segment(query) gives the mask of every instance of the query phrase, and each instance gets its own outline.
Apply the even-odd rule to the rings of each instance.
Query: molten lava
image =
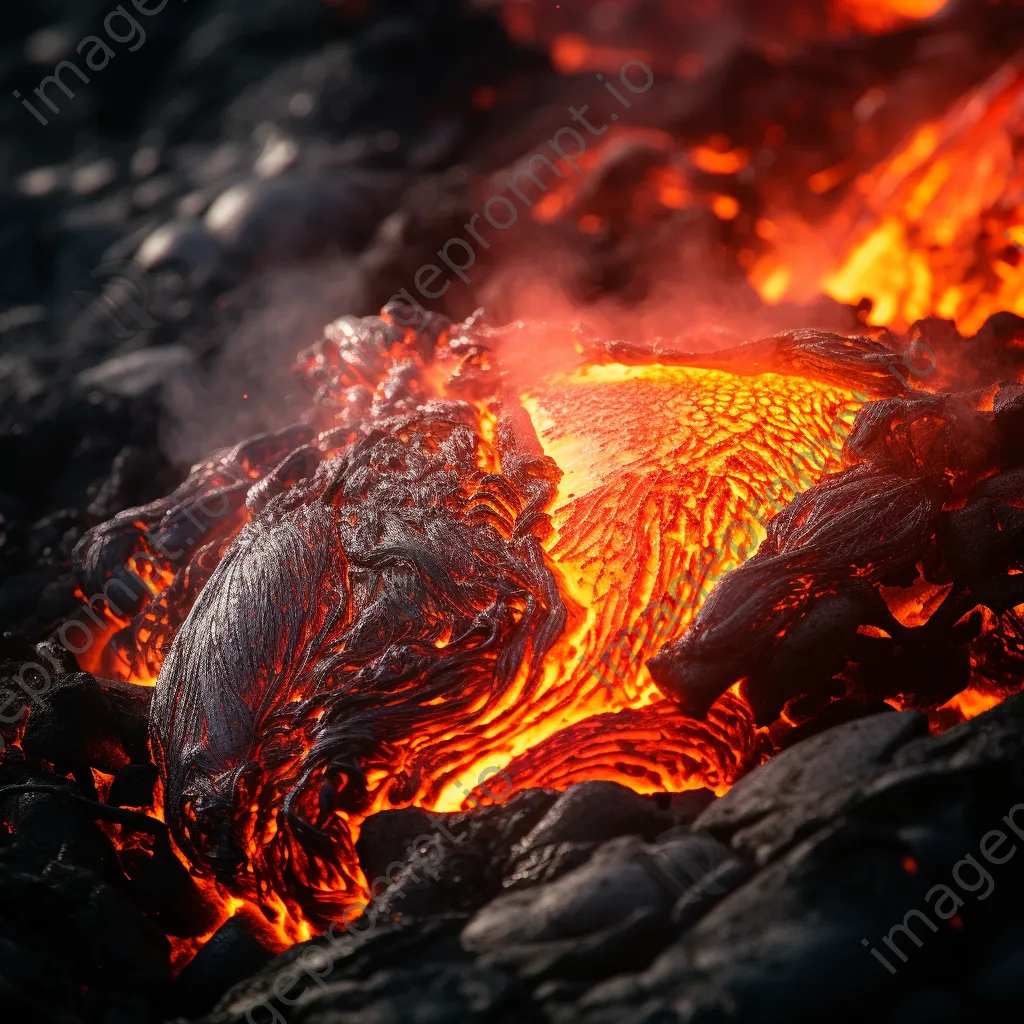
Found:
[[[559,573],[560,591],[579,610],[554,653],[556,663],[574,656],[587,675],[614,641],[649,609],[662,606],[672,628],[658,631],[661,643],[682,634],[700,603],[701,554],[722,552],[724,572],[740,563],[761,542],[761,523],[773,507],[768,500],[784,492],[789,498],[843,464],[825,444],[860,405],[848,390],[770,373],[747,379],[719,371],[679,367],[602,365],[589,367],[537,387],[524,401],[545,450],[563,472],[551,511],[555,533],[546,550]],[[637,671],[645,660],[645,636],[641,633],[617,650],[610,671],[622,669],[620,681],[630,700],[646,703],[658,696],[652,682]],[[811,458],[821,450],[827,453],[822,462]]]
[[[582,353],[578,369],[552,374],[513,391],[502,372],[501,348],[537,344],[527,327],[498,333],[471,323],[452,331],[437,321],[419,335],[385,320],[339,321],[301,363],[331,412],[320,431],[300,427],[255,439],[203,462],[170,498],[124,513],[88,536],[79,551],[87,586],[109,578],[112,552],[165,550],[149,582],[174,577],[106,646],[104,668],[138,678],[160,668],[153,709],[153,750],[162,771],[167,822],[182,853],[241,897],[286,908],[296,920],[326,921],[362,895],[364,882],[353,851],[360,823],[369,813],[412,804],[443,811],[461,808],[479,779],[500,769],[515,789],[611,778],[642,792],[726,787],[763,753],[745,701],[727,692],[703,718],[688,717],[658,691],[643,667],[650,654],[684,634],[712,579],[738,565],[756,548],[771,510],[842,466],[842,436],[867,393],[892,393],[891,353],[873,342],[810,334],[781,336],[730,354],[703,357],[667,352],[657,359],[619,343]],[[189,546],[181,534],[187,507],[223,510]]]
[[[854,189],[829,222],[811,229],[783,212],[778,219],[783,223],[776,249],[753,269],[751,278],[767,302],[778,302],[782,298],[809,299],[820,289],[843,302],[873,301],[869,322],[900,330],[928,314],[954,320],[962,333],[974,333],[989,316],[1000,311],[1024,312],[1024,253],[1013,244],[1024,242],[1024,63],[1008,64],[961,101],[939,122],[920,125],[893,155],[856,181]]]
[[[811,249],[804,231],[774,212],[757,233],[775,246],[750,272],[767,302],[825,290],[843,301],[873,300],[872,323],[900,330],[933,313],[954,319],[969,339],[936,320],[913,324],[904,340],[882,329],[851,338],[799,330],[712,355],[578,337],[574,364],[524,379],[519,369],[563,327],[452,325],[435,314],[408,330],[409,309],[334,323],[298,364],[319,405],[306,424],[252,438],[199,464],[175,493],[90,531],[76,551],[82,596],[102,592],[129,567],[148,589],[135,606],[108,610],[106,628],[84,666],[100,675],[153,684],[152,751],[161,771],[164,815],[178,850],[235,909],[259,907],[292,939],[362,903],[367,887],[354,848],[366,816],[393,807],[454,811],[484,799],[478,780],[499,771],[515,791],[598,779],[622,782],[641,793],[709,787],[719,792],[798,730],[892,706],[924,708],[937,728],[982,711],[1018,687],[1024,660],[1024,566],[1013,546],[1024,538],[1024,408],[1022,323],[995,310],[1024,310],[1020,257],[1005,236],[1024,222],[1020,137],[1024,78],[1010,67],[862,179]],[[685,162],[668,134],[648,130],[634,188],[608,188],[599,202],[573,179],[552,184],[532,213],[543,224],[572,214],[582,233],[597,234],[616,217],[639,226],[704,199],[723,222],[740,216],[740,200],[694,186],[691,173],[741,174],[751,155],[728,145],[695,147]],[[835,23],[876,32],[936,13],[938,0],[839,0],[828,8]],[[908,338],[933,345],[947,385],[967,343],[976,374],[956,394],[915,392],[899,350]],[[621,140],[641,137],[614,131],[580,161],[584,171],[615,176]],[[597,51],[562,36],[555,57],[585,67]]]
[[[890,32],[912,22],[933,16],[947,6],[949,0],[839,0],[833,5],[832,18],[837,25],[844,27],[850,23],[862,31],[874,33]]]

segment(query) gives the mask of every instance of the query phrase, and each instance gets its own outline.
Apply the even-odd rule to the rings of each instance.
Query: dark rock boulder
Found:
[[[59,1021],[101,1024],[111,1021],[110,1008],[116,1005],[125,1019],[144,1021],[157,1019],[170,986],[169,945],[160,928],[92,872],[56,859],[40,858],[38,851],[13,842],[0,846],[0,987],[7,1019],[44,1022]]]
[[[478,911],[462,933],[464,947],[475,952],[489,951],[508,945],[575,937],[593,933],[622,922],[638,909],[647,908],[667,918],[675,899],[707,873],[724,861],[734,859],[728,849],[711,837],[679,828],[657,843],[649,845],[637,836],[624,836],[608,841],[584,864],[548,884],[504,894]]]
[[[735,784],[730,791],[697,818],[696,825],[731,841],[734,846],[763,863],[836,813],[857,785],[879,773],[891,761],[899,748],[927,732],[927,719],[919,712],[892,712],[854,720],[817,734],[780,753]]]

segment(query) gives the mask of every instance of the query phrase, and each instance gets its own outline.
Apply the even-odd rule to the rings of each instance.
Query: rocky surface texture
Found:
[[[1020,921],[1024,886],[1011,849],[1024,838],[1024,699],[1019,697],[934,739],[919,712],[891,712],[847,723],[791,747],[700,811],[698,796],[643,798],[610,784],[585,783],[562,795],[532,790],[483,813],[445,816],[444,856],[434,857],[436,880],[412,859],[366,917],[341,930],[290,950],[224,996],[205,1024],[281,1018],[288,1021],[399,1021],[778,1022],[875,1019],[893,1023],[995,1020],[1024,1008]],[[388,860],[401,860],[415,823],[404,835],[381,824],[370,850],[361,851],[368,876]],[[890,934],[902,956],[884,944]],[[891,971],[871,950],[886,955]]]
[[[441,0],[172,0],[151,16],[136,15],[144,43],[121,22],[102,28],[114,5],[96,0],[43,0],[6,11],[0,56],[0,466],[0,699],[32,703],[28,720],[0,729],[0,1005],[10,1019],[68,1024],[143,1024],[165,1020],[338,1024],[454,1021],[731,1022],[867,1020],[905,1024],[1015,1019],[1024,1007],[1024,854],[1010,855],[1024,832],[1024,709],[1019,697],[934,739],[916,712],[878,714],[808,738],[749,775],[727,795],[639,796],[608,783],[522,793],[497,806],[431,820],[419,810],[389,812],[366,823],[358,850],[367,877],[392,877],[364,919],[275,957],[236,919],[223,925],[175,980],[170,969],[170,942],[207,936],[216,921],[152,811],[155,776],[146,742],[148,693],[92,676],[47,638],[79,605],[69,554],[85,529],[168,492],[211,448],[293,422],[310,401],[287,372],[295,354],[341,313],[371,314],[403,287],[498,189],[491,177],[542,148],[584,102],[606,111],[592,74],[556,75],[544,53],[511,44],[487,5]],[[715,38],[708,74],[684,82],[665,74],[629,117],[695,143],[720,130],[756,154],[744,183],[690,168],[707,193],[740,189],[745,204],[767,179],[786,182],[853,158],[851,124],[829,116],[883,85],[889,95],[862,159],[873,161],[915,121],[932,116],[1021,44],[1011,5],[951,3],[951,20],[863,43],[841,38],[782,53],[762,21]],[[857,326],[858,311],[823,302],[811,309],[763,308],[730,255],[757,211],[726,222],[695,206],[640,220],[620,197],[667,157],[649,136],[603,155],[557,224],[522,219],[436,305],[460,319],[486,299],[500,319],[523,311],[501,270],[557,260],[562,286],[577,304],[617,300],[627,338],[631,305],[674,281],[673,299],[642,330],[736,342],[747,329]],[[115,55],[84,84],[66,69],[44,126],[19,103],[90,35],[106,37]],[[777,152],[760,141],[765,123],[785,124],[794,144]],[[821,103],[798,125],[792,111],[810,97]],[[607,225],[598,235],[579,227],[593,215]],[[727,305],[731,328],[708,328]],[[46,665],[45,679],[23,670],[27,662]]]
[[[991,1020],[1024,1007],[1020,949],[1024,890],[1014,850],[1024,841],[1024,698],[1016,697],[939,737],[929,737],[923,714],[893,711],[849,722],[804,740],[746,776],[722,799],[707,792],[643,797],[612,783],[582,783],[564,794],[534,789],[476,811],[430,816],[417,809],[382,813],[366,822],[357,852],[378,895],[367,911],[274,959],[239,922],[230,919],[175,981],[170,976],[166,935],[204,935],[210,923],[194,883],[167,848],[163,825],[145,814],[154,782],[135,743],[147,708],[82,672],[56,675],[23,740],[25,757],[1,768],[0,807],[12,836],[0,844],[0,926],[7,955],[1,977],[8,1004],[37,1020],[158,1020],[176,1012],[212,1024],[249,1021],[801,1021],[877,1019],[898,1022]],[[71,780],[125,761],[103,802]],[[67,717],[90,726],[94,750],[67,742]],[[122,849],[110,843],[108,826],[118,825]],[[69,776],[58,780],[44,766],[51,761]],[[3,674],[10,684],[15,662],[6,661]]]

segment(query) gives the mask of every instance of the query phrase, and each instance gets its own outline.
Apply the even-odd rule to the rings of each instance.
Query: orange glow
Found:
[[[732,220],[740,213],[740,206],[738,201],[734,197],[726,195],[716,195],[712,202],[712,208],[717,217],[723,220]]]
[[[767,302],[808,299],[821,290],[843,303],[856,304],[866,297],[873,303],[868,322],[901,331],[917,319],[932,315],[954,320],[963,335],[973,334],[990,315],[1003,310],[1024,314],[1024,267],[1010,245],[1014,229],[1024,221],[1024,148],[1024,71],[1009,64],[953,107],[941,121],[919,126],[892,156],[858,179],[830,221],[813,229],[789,217],[788,228],[751,270],[750,280]],[[823,193],[839,183],[837,168],[811,177],[810,190]]]
[[[546,189],[530,210],[532,217],[541,224],[553,223],[565,216],[571,217],[583,233],[592,233],[601,227],[594,218],[606,219],[588,207],[583,190],[588,178],[609,161],[614,161],[630,143],[649,146],[668,155],[674,147],[671,136],[664,132],[652,129],[615,127],[607,130],[598,142],[576,159],[582,173],[565,175],[545,182]],[[681,169],[671,165],[648,168],[641,186],[623,198],[629,205],[629,212],[639,224],[664,216],[665,209],[682,209],[691,204],[692,197]]]
[[[827,192],[834,188],[848,176],[848,169],[842,165],[826,169],[811,176],[808,183],[812,192],[819,194]]]
[[[716,703],[705,720],[688,719],[655,686],[645,666],[650,654],[682,634],[703,602],[701,555],[713,550],[718,572],[736,567],[756,550],[780,493],[790,497],[843,466],[839,456],[821,444],[841,420],[860,406],[850,390],[771,372],[745,378],[721,370],[584,362],[575,369],[546,374],[511,396],[532,424],[558,488],[533,529],[565,610],[565,620],[540,662],[524,660],[509,684],[487,692],[453,724],[441,715],[413,734],[390,739],[389,764],[367,766],[365,807],[344,815],[344,837],[308,885],[333,913],[361,905],[367,886],[352,848],[366,815],[409,804],[443,812],[463,809],[481,777],[500,769],[512,781],[512,792],[539,785],[561,789],[589,778],[617,781],[643,793],[710,787],[720,794],[762,755],[749,707],[734,688]],[[250,865],[300,855],[278,831],[278,817],[258,813],[263,804],[277,809],[302,753],[292,734],[268,737],[270,764],[246,825],[240,827]],[[233,913],[261,914],[267,941],[278,948],[309,934],[310,922],[287,895],[259,887],[251,873],[230,894],[208,879],[203,884],[222,921]],[[476,405],[478,479],[465,481],[466,494],[485,499],[489,480],[502,471],[495,406]],[[492,502],[488,507],[496,529],[511,533],[517,522]],[[202,940],[176,944],[176,963],[185,962]],[[145,649],[141,663],[158,668],[163,649]],[[426,379],[441,397],[449,386],[439,372]],[[433,641],[442,648],[453,639],[448,634]]]
[[[765,260],[753,268],[750,276],[751,282],[758,290],[763,300],[770,305],[778,304],[785,296],[792,276],[790,270],[783,266],[772,266]]]
[[[389,737],[387,757],[366,766],[365,799],[357,810],[335,811],[330,858],[312,861],[279,826],[282,793],[295,794],[294,777],[305,757],[300,726],[263,737],[252,757],[265,765],[258,790],[238,807],[246,866],[229,890],[206,876],[200,885],[217,914],[215,927],[234,914],[246,915],[267,945],[278,950],[313,935],[315,915],[264,881],[268,866],[286,862],[323,912],[337,919],[364,906],[368,885],[354,852],[362,822],[374,812],[413,805],[440,812],[467,809],[480,780],[499,770],[511,785],[502,797],[533,787],[564,788],[586,780],[616,781],[640,793],[679,792],[706,786],[721,795],[765,754],[764,739],[737,683],[699,720],[688,718],[655,685],[646,667],[649,657],[684,633],[703,603],[705,573],[718,577],[739,566],[757,550],[775,507],[845,466],[842,456],[825,441],[861,407],[851,388],[775,373],[742,376],[720,370],[654,364],[627,365],[602,358],[577,359],[575,368],[542,372],[499,402],[474,402],[476,472],[460,484],[468,500],[505,537],[521,531],[537,548],[565,610],[557,631],[536,661],[526,657],[499,686],[488,687],[453,719],[438,715],[413,732]],[[545,504],[521,527],[519,494],[498,500],[489,483],[506,470],[498,438],[501,405],[525,416],[540,446],[534,460],[552,486]],[[942,601],[945,589],[922,583],[915,589],[888,588],[883,595],[900,622],[917,625]],[[978,714],[999,701],[979,680],[943,706],[946,721]],[[460,376],[443,344],[432,373],[421,378],[433,397],[443,398]],[[143,628],[137,662],[158,669],[165,648],[151,645]],[[184,966],[208,936],[174,943],[174,967]],[[331,777],[317,774],[295,800],[314,799]],[[438,651],[457,641],[450,631],[430,638]],[[333,445],[327,432],[317,441],[328,459]],[[513,621],[527,614],[526,606],[510,606]],[[117,648],[111,639],[102,652],[109,659]],[[153,603],[161,609],[173,586]],[[702,556],[712,551],[714,572]]]
[[[548,193],[533,207],[533,217],[541,223],[550,223],[558,218],[565,204],[563,197],[557,193]]]
[[[591,716],[666,704],[643,667],[658,620],[671,610],[672,627],[657,629],[658,645],[680,636],[700,604],[698,591],[688,582],[702,549],[723,550],[726,526],[741,521],[752,553],[764,532],[744,504],[766,505],[772,483],[780,480],[793,493],[801,489],[800,470],[813,480],[840,467],[835,457],[823,467],[799,456],[801,438],[824,437],[841,412],[858,407],[848,392],[770,373],[746,380],[718,371],[656,366],[597,365],[546,380],[521,396],[546,452],[563,472],[551,515],[554,532],[545,545],[571,616],[560,640],[548,656],[542,684],[525,707],[515,686],[481,721],[480,748],[446,757],[464,762],[459,779],[472,781],[484,767],[514,765],[515,759]],[[693,752],[690,773],[644,758],[647,781],[640,791],[728,784],[726,766],[704,760],[706,752]],[[589,765],[579,774],[559,768],[559,786],[594,777],[613,778],[638,788],[611,763]],[[451,786],[437,800],[438,809],[456,809],[465,798]],[[610,694],[597,677],[603,657],[616,684]],[[615,745],[614,731],[593,741]]]
[[[700,169],[709,173],[720,174],[735,174],[749,163],[749,154],[741,149],[730,150],[722,152],[708,146],[698,146],[691,151],[690,158],[694,165]]]
[[[551,61],[556,70],[562,74],[573,74],[585,71],[595,71],[619,68],[630,59],[638,59],[648,63],[652,57],[643,51],[621,49],[610,46],[598,46],[590,44],[583,36],[573,33],[559,33],[553,37],[550,48]]]
[[[971,687],[956,695],[938,710],[952,709],[960,713],[964,719],[970,719],[996,706],[1004,698],[999,694],[985,691]]]
[[[281,901],[271,895],[262,908],[230,894],[210,878],[196,877],[196,882],[208,904],[219,911],[215,924],[206,933],[190,938],[168,936],[171,946],[171,970],[176,977],[212,936],[228,919],[237,916],[245,920],[252,934],[267,948],[278,953],[297,943],[309,940],[316,934],[307,922],[290,917]],[[179,852],[175,850],[180,859],[185,860]]]
[[[519,395],[545,452],[562,473],[549,513],[551,529],[542,545],[569,615],[560,636],[545,657],[539,678],[526,662],[512,684],[474,707],[470,734],[440,725],[394,741],[399,765],[416,766],[417,788],[398,799],[391,771],[372,770],[366,779],[372,798],[365,814],[348,815],[349,826],[356,832],[366,814],[410,803],[442,812],[463,809],[480,776],[497,768],[508,773],[515,791],[533,786],[563,788],[586,779],[616,780],[642,793],[709,787],[723,793],[756,754],[756,733],[744,702],[732,692],[721,698],[705,722],[687,719],[656,688],[645,667],[646,658],[662,644],[681,635],[701,604],[697,560],[704,550],[725,551],[725,534],[734,522],[742,531],[736,555],[721,554],[719,569],[732,568],[755,551],[764,531],[751,509],[768,518],[777,488],[793,495],[842,465],[837,455],[812,453],[807,438],[824,439],[841,415],[859,407],[850,391],[771,373],[745,379],[718,370],[597,364],[546,377]],[[252,836],[253,852],[274,842],[274,823]],[[356,863],[347,863],[337,879],[344,886],[346,875],[366,885]]]
[[[653,169],[652,179],[657,190],[658,199],[663,206],[672,209],[683,209],[690,205],[692,196],[686,185],[683,175],[677,170],[670,167]]]
[[[493,695],[474,721],[472,743],[457,735],[425,731],[402,741],[402,763],[424,766],[420,790],[401,802],[443,811],[459,810],[484,769],[507,769],[517,789],[533,784],[559,787],[597,777],[622,782],[641,792],[676,791],[707,785],[724,792],[742,762],[728,750],[750,751],[754,736],[741,701],[729,694],[708,723],[680,719],[674,704],[660,696],[644,667],[655,634],[659,645],[680,635],[702,602],[695,586],[688,582],[703,549],[723,550],[724,530],[733,521],[743,523],[746,556],[752,553],[764,533],[749,507],[770,515],[769,492],[780,486],[793,495],[842,464],[831,454],[823,464],[814,460],[806,438],[824,438],[841,413],[858,408],[850,392],[772,373],[744,379],[720,371],[658,366],[591,365],[569,374],[551,376],[520,395],[546,452],[563,473],[550,513],[553,530],[544,545],[570,616],[559,640],[546,658],[541,680],[531,685],[525,670],[506,693]],[[394,806],[387,772],[370,781],[377,794],[369,813]],[[571,756],[546,757],[537,752],[562,750],[561,736],[572,737]],[[602,659],[615,683],[610,690],[601,683]],[[672,628],[656,628],[670,610]],[[726,556],[728,568],[743,560]]]
[[[111,642],[118,631],[129,625],[129,619],[118,615],[107,605],[96,606],[90,615],[87,598],[80,590],[76,594],[82,600],[81,611],[72,618],[86,627],[91,638],[86,647],[84,637],[80,640],[77,632],[71,635],[71,642],[78,646],[85,646],[85,650],[75,655],[82,669],[98,676],[120,680],[150,687],[155,686],[160,663],[144,665]],[[174,579],[173,574],[154,560],[141,560],[136,557],[128,567],[155,597],[162,594]]]
[[[889,32],[911,22],[933,16],[945,7],[949,0],[837,0],[833,9],[833,15],[836,21],[841,23],[850,22],[861,31],[878,34]]]
[[[583,38],[574,34],[561,34],[554,39],[551,52],[553,65],[562,73],[571,73],[582,69],[587,58],[589,48]]]
[[[748,377],[702,368],[587,361],[519,384],[508,396],[534,430],[558,490],[524,527],[520,493],[505,505],[493,495],[493,478],[502,474],[497,403],[472,402],[435,368],[425,377],[435,394],[423,397],[464,399],[474,420],[477,474],[463,483],[497,532],[535,542],[567,611],[564,623],[540,660],[525,658],[510,684],[485,694],[456,728],[440,719],[415,734],[389,738],[389,764],[366,769],[367,805],[344,816],[345,841],[317,879],[317,896],[335,913],[336,906],[357,907],[367,895],[353,846],[362,823],[373,812],[414,805],[439,812],[466,808],[481,776],[495,769],[508,773],[513,792],[540,786],[562,790],[578,781],[615,780],[643,794],[708,787],[721,794],[763,754],[753,715],[735,686],[697,722],[662,696],[646,669],[648,657],[681,636],[701,607],[701,554],[716,551],[722,573],[751,557],[761,541],[781,481],[787,500],[843,467],[841,458],[821,444],[842,415],[860,408],[852,390],[768,372]],[[1024,244],[1024,151],[1012,139],[1024,137],[1024,74],[1007,68],[936,123],[922,125],[885,162],[852,182],[848,164],[827,167],[807,178],[810,193],[846,195],[836,213],[822,226],[794,228],[795,215],[748,204],[745,191],[742,217],[722,234],[737,234],[746,222],[761,243],[751,238],[736,257],[766,304],[808,298],[822,291],[851,304],[871,299],[870,323],[900,329],[930,313],[955,319],[966,334],[1004,308],[1024,315],[1024,270],[1004,258],[1008,232]],[[723,136],[681,153],[663,132],[615,129],[578,158],[583,173],[548,182],[531,215],[541,224],[563,220],[587,236],[605,232],[617,215],[594,202],[583,184],[622,139],[646,139],[665,153],[665,166],[652,167],[621,207],[636,221],[663,219],[697,201],[686,171],[736,174],[750,163],[750,155]],[[172,632],[188,608],[175,608],[166,593],[175,579],[170,569],[147,564],[139,572],[159,600],[146,610],[138,649],[125,649],[120,640],[129,623],[107,611],[93,646],[79,660],[96,674],[154,686]],[[311,935],[311,924],[287,896],[261,889],[251,876],[230,893],[210,880],[202,881],[221,921],[235,914],[261,920],[266,942],[278,948]],[[835,13],[868,33],[931,16],[943,0],[838,0]],[[627,54],[593,47],[581,35],[561,34],[552,43],[552,62],[564,74],[623,62]],[[906,626],[922,625],[949,591],[923,582],[913,588],[882,588],[892,614]],[[252,806],[244,847],[251,863],[292,854],[274,816],[260,817]],[[948,718],[971,718],[999,703],[1000,696],[977,678],[938,710]],[[272,804],[285,791],[302,751],[290,750],[294,736],[273,736],[266,759],[275,765],[266,800]],[[706,188],[700,197],[721,221],[736,221],[742,206],[734,196]],[[181,966],[209,936],[175,944],[175,963]],[[487,109],[495,102],[494,89],[476,90],[473,107]],[[744,533],[740,552],[726,555],[728,533]],[[778,146],[785,140],[782,126],[769,126],[764,137]],[[457,641],[449,632],[430,641],[438,651]],[[831,260],[804,244],[811,232]],[[518,625],[526,609],[514,605],[506,613]],[[535,30],[524,8],[518,32]]]

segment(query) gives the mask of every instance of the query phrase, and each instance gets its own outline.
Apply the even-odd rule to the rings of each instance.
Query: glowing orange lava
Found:
[[[644,665],[661,644],[681,634],[702,602],[700,555],[708,550],[721,553],[722,568],[732,568],[753,552],[763,535],[753,509],[770,516],[770,498],[796,494],[842,464],[824,444],[845,416],[851,418],[859,405],[849,390],[771,373],[744,378],[720,371],[654,365],[639,367],[595,364],[547,378],[518,395],[545,452],[561,472],[542,546],[568,613],[565,627],[544,659],[539,677],[527,660],[509,686],[485,692],[457,725],[451,721],[393,740],[393,766],[368,770],[369,807],[346,818],[353,839],[367,814],[410,804],[444,812],[462,809],[481,778],[501,769],[511,779],[513,792],[533,785],[559,788],[590,779],[618,781],[640,792],[677,791],[709,785],[721,793],[758,755],[756,734],[742,699],[728,693],[702,723],[685,717],[657,691]],[[483,479],[502,467],[492,443],[493,417],[482,417],[477,460]],[[274,826],[253,835],[253,855],[276,839]],[[421,780],[414,788],[395,786],[397,773]],[[345,868],[365,887],[357,864]],[[340,874],[335,885],[349,887]]]
[[[377,811],[414,805],[437,811],[463,810],[482,776],[500,769],[512,779],[512,791],[598,779],[617,781],[643,793],[709,787],[721,793],[762,755],[752,714],[735,687],[717,702],[704,722],[688,719],[655,686],[645,666],[650,656],[683,634],[704,601],[702,555],[711,552],[725,573],[754,554],[775,507],[845,466],[829,442],[861,406],[852,390],[777,372],[752,375],[657,364],[633,366],[595,360],[517,387],[515,395],[472,401],[475,472],[459,484],[458,501],[489,521],[502,539],[536,543],[536,557],[553,576],[566,617],[535,663],[531,647],[501,686],[494,684],[461,713],[457,725],[440,719],[410,735],[389,736],[387,756],[365,767],[366,805],[344,816],[344,842],[311,888],[340,905],[358,906],[367,887],[353,850],[363,820]],[[1024,72],[1008,66],[934,124],[921,125],[891,157],[861,179],[827,225],[811,227],[785,211],[766,211],[754,230],[772,249],[750,269],[750,279],[768,304],[827,293],[844,302],[872,299],[871,323],[900,329],[929,313],[951,318],[968,333],[999,309],[1024,313],[1024,262],[1006,237],[1024,239]],[[128,623],[108,613],[109,628],[81,661],[91,671],[152,686],[166,653],[171,621],[180,624],[203,585],[184,586],[169,568],[153,568],[145,580],[158,599],[148,608],[135,653],[109,641]],[[666,156],[665,166],[651,167],[626,203],[636,221],[688,206],[697,194],[675,141],[663,132],[613,132],[579,160],[585,173],[613,157],[618,140],[643,137]],[[555,482],[552,500],[535,508],[509,486],[498,437],[502,403],[520,412],[537,436],[539,476]],[[224,915],[262,913],[278,946],[311,934],[303,909],[253,875],[243,898],[203,881]],[[940,11],[943,0],[838,0],[831,13],[862,31],[882,32]],[[585,175],[552,183],[532,210],[537,221],[549,223],[571,212],[584,234],[600,233],[606,221],[581,198]],[[552,43],[555,65],[568,72],[621,60],[621,55],[563,33]],[[942,587],[924,586],[887,592],[891,612],[906,626],[923,622],[944,597]],[[688,166],[710,174],[738,174],[752,157],[726,141],[691,148]],[[283,862],[293,857],[272,814],[256,815],[255,800],[244,852],[253,863],[272,848]],[[273,754],[281,790],[268,786],[263,798],[274,806],[307,751],[290,749],[294,735],[281,728],[260,752]],[[968,688],[937,710],[951,720],[976,715],[999,701],[992,689]],[[424,402],[466,398],[456,386],[460,374],[434,365],[422,380]],[[341,458],[352,437],[330,422],[311,443],[325,462]],[[249,518],[244,512],[207,546],[211,572]],[[721,221],[736,221],[742,204],[730,194],[704,197]],[[842,175],[834,168],[814,175],[807,188],[820,195],[835,186]],[[511,601],[506,613],[514,628],[529,618],[526,602]],[[535,30],[526,5],[512,5],[521,36]],[[300,680],[290,704],[323,696]],[[428,640],[439,651],[455,641],[450,630]],[[202,940],[189,940],[176,954],[185,960]],[[360,381],[370,391],[385,384]]]
[[[754,552],[774,507],[843,465],[826,443],[860,406],[850,390],[776,372],[743,377],[716,369],[584,362],[575,370],[551,374],[501,401],[521,406],[543,448],[537,466],[558,484],[548,505],[521,523],[522,498],[490,489],[498,475],[512,470],[502,462],[496,406],[477,402],[476,478],[463,480],[459,490],[471,507],[488,505],[495,529],[510,538],[523,529],[537,538],[565,610],[564,624],[539,663],[527,657],[509,683],[481,689],[478,701],[407,735],[389,737],[388,758],[365,766],[366,805],[345,814],[344,834],[336,838],[337,860],[304,877],[329,905],[358,906],[366,885],[352,849],[364,817],[381,810],[412,805],[443,811],[462,809],[481,778],[500,769],[511,779],[513,792],[536,785],[558,788],[589,779],[616,780],[640,792],[679,791],[707,785],[721,793],[761,755],[757,733],[742,698],[727,692],[703,722],[689,719],[657,691],[644,665],[648,657],[683,632],[704,599],[705,552],[715,553],[724,572]],[[258,902],[278,945],[309,934],[305,913],[285,895],[255,883],[240,882],[243,900],[208,883],[208,894],[226,916]],[[264,781],[259,799],[273,809],[290,786],[304,752],[289,753],[295,733],[278,730],[260,757],[279,766]],[[250,863],[259,863],[282,845],[276,816],[255,814],[245,844]],[[147,625],[139,635],[143,664],[158,665],[166,641],[150,645]],[[341,440],[336,431],[323,433],[317,443],[328,460]],[[425,377],[441,398],[448,386],[441,373]],[[183,600],[174,583],[152,605],[165,610],[170,593]],[[101,663],[113,673],[125,667],[109,654]],[[177,956],[186,960],[195,943],[182,943]],[[448,633],[433,641],[439,648],[454,640]],[[512,616],[525,617],[526,606],[510,608]]]
[[[954,106],[940,122],[920,125],[893,155],[856,181],[853,191],[828,223],[813,228],[786,214],[780,216],[785,225],[776,246],[751,272],[751,280],[767,303],[787,298],[805,301],[820,290],[843,302],[855,304],[865,297],[874,302],[869,322],[902,331],[915,320],[931,315],[954,320],[962,334],[973,334],[991,314],[1004,310],[1024,314],[1024,255],[1014,247],[1024,220],[1024,70],[1010,64]]]
[[[933,16],[947,6],[948,0],[837,0],[833,7],[832,15],[836,22],[842,24],[850,22],[861,31],[879,34],[891,31],[912,22]]]
[[[699,557],[705,551],[721,552],[725,569],[754,551],[764,532],[749,509],[761,508],[770,515],[769,497],[801,491],[841,465],[834,453],[817,462],[812,458],[844,414],[852,415],[859,405],[850,392],[775,373],[745,379],[720,371],[661,366],[600,365],[549,379],[521,396],[543,446],[563,473],[551,514],[553,531],[545,546],[570,615],[562,637],[547,658],[542,684],[524,705],[517,686],[483,715],[474,749],[448,752],[447,760],[461,771],[432,804],[439,810],[456,810],[484,767],[502,767],[591,716],[640,709],[664,701],[643,666],[657,646],[681,635],[701,604]],[[703,757],[686,773],[679,764],[653,767],[640,785],[612,761],[597,769],[583,758],[579,775],[553,764],[561,786],[588,778],[615,779],[647,792],[729,783],[727,767]],[[658,629],[629,631],[654,611],[661,611]]]

